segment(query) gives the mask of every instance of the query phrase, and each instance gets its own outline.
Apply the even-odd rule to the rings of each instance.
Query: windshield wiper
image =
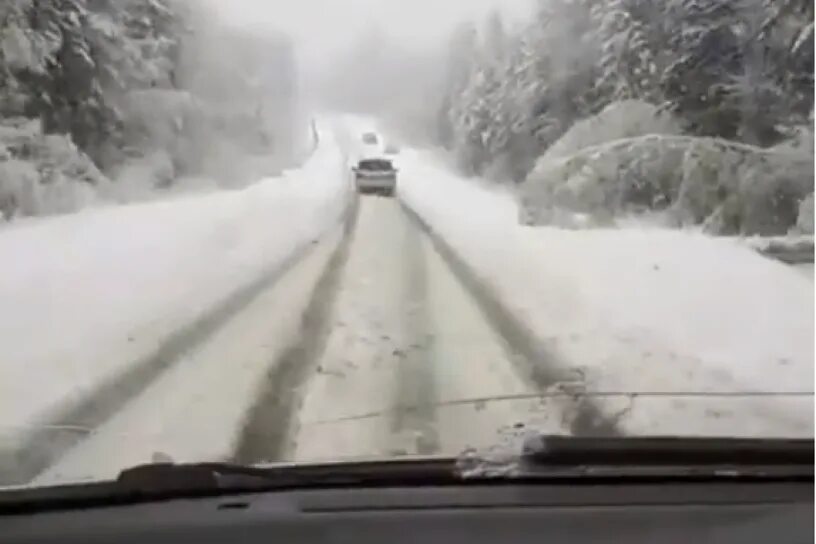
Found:
[[[520,451],[506,451],[495,459],[474,453],[457,457],[415,458],[318,464],[283,464],[267,466],[244,466],[225,463],[204,463],[188,464],[156,463],[126,469],[113,481],[45,488],[29,488],[0,492],[0,514],[80,507],[105,506],[183,497],[213,496],[289,489],[383,487],[500,483],[593,482],[599,480],[612,481],[630,478],[655,480],[744,479],[813,481],[814,440],[644,437],[602,438],[534,435],[526,440]]]
[[[19,488],[11,490],[0,490],[0,514],[68,508],[113,505],[185,497],[200,497],[292,489],[375,486],[440,485],[463,482],[456,467],[456,459],[440,457],[323,464],[284,464],[268,466],[245,466],[226,463],[196,463],[190,464],[156,463],[138,466],[122,471],[117,480],[39,488]]]
[[[525,440],[521,450],[503,457],[508,470],[470,471],[466,457],[417,458],[324,464],[297,464],[251,467],[218,463],[206,463],[186,465],[152,464],[123,471],[116,482],[130,493],[157,494],[268,489],[461,484],[463,480],[533,480],[598,476],[627,477],[655,476],[667,478],[688,477],[746,478],[813,477],[814,446],[812,440],[654,437],[625,437],[601,438],[554,435],[532,435]],[[470,468],[480,459],[478,455],[469,459]]]
[[[538,435],[527,438],[522,449],[520,465],[521,473],[552,472],[568,473],[572,471],[589,475],[686,477],[690,476],[759,478],[766,477],[787,477],[813,479],[814,443],[812,439],[771,439],[652,437],[620,437],[602,438]]]
[[[256,490],[319,487],[343,487],[373,485],[397,485],[448,482],[457,477],[455,459],[445,458],[404,459],[348,462],[321,464],[283,464],[267,466],[246,466],[223,463],[175,464],[170,463],[145,465],[122,471],[117,480],[117,484],[130,492],[143,493],[206,492],[216,490]]]

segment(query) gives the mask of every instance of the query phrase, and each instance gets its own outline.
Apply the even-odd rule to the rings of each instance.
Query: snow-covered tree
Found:
[[[568,129],[575,120],[595,112],[601,106],[594,95],[598,68],[597,63],[600,50],[591,15],[592,0],[540,0],[529,38],[535,60],[533,65],[534,81],[532,115],[533,129],[542,148],[549,146]]]
[[[672,47],[672,36],[677,33],[680,26],[678,15],[679,8],[677,0],[654,1],[650,0],[609,0],[604,2],[595,2],[592,6],[592,14],[602,51],[598,84],[604,94],[614,100],[635,98],[658,104],[664,99],[660,90],[660,79],[675,53]]]
[[[611,216],[623,210],[673,210],[677,222],[701,224],[712,233],[780,233],[796,225],[798,215],[805,230],[812,209],[814,28],[814,3],[810,0],[539,0],[527,26],[508,31],[496,15],[490,15],[480,33],[472,27],[458,35],[457,54],[450,56],[439,122],[441,140],[455,152],[462,170],[496,180],[532,181],[547,189],[540,200],[546,207],[558,202],[572,209]]]
[[[178,30],[171,23],[174,17],[169,0],[17,0],[1,15],[0,26],[3,38],[3,66],[5,77],[25,98],[21,114],[41,119],[46,133],[69,134],[79,147],[97,160],[103,161],[103,147],[107,147],[119,137],[121,121],[116,102],[116,94],[132,88],[160,85],[172,70],[172,60]]]
[[[443,131],[455,144],[460,165],[471,173],[482,173],[487,167],[496,171],[501,178],[522,179],[525,169],[532,165],[535,155],[560,136],[574,120],[597,109],[594,85],[598,49],[595,37],[591,31],[590,0],[541,0],[534,21],[520,33],[509,34],[497,14],[490,14],[480,39],[475,40],[475,29],[460,35],[469,37],[467,58],[465,63],[455,56],[453,65],[466,70],[466,77],[457,71],[442,100],[442,111],[450,113],[442,117]],[[478,41],[478,47],[473,47],[473,41]]]
[[[199,168],[215,156],[219,165],[250,163],[236,158],[243,153],[260,152],[269,157],[282,150],[290,135],[294,97],[294,55],[288,42],[274,35],[260,39],[254,34],[209,30],[224,27],[201,3],[184,0],[5,0],[0,3],[0,130],[14,142],[25,141],[26,145],[0,145],[0,155],[19,164],[16,171],[38,174],[18,176],[39,188],[25,194],[54,194],[57,186],[107,186],[107,178],[120,179],[136,162],[140,182],[145,190],[174,183],[175,179]],[[71,199],[60,198],[60,206],[23,206],[16,183],[6,170],[0,176],[0,198],[6,211],[12,200],[23,214],[66,210]],[[60,177],[52,175],[54,163],[93,165],[96,175],[71,175],[77,169],[62,169]],[[198,47],[205,35],[213,40],[206,51]],[[207,174],[215,176],[214,169],[203,168]],[[223,176],[235,180],[232,171]]]
[[[789,1],[773,7],[766,0],[678,0],[677,9],[681,31],[672,36],[671,47],[678,59],[663,74],[663,91],[674,113],[686,121],[688,129],[695,134],[719,136],[762,145],[772,144],[780,138],[777,126],[790,123],[795,114],[801,119],[812,109],[812,46],[809,63],[795,60],[803,52],[795,47],[796,40],[807,40],[808,28],[812,28],[813,8],[791,11]],[[809,19],[796,31],[788,13],[800,13]]]
[[[493,14],[479,33],[470,28],[462,56],[451,56],[439,125],[446,146],[455,151],[462,170],[497,180],[524,180],[535,163],[546,163],[548,157],[622,138],[642,137],[632,149],[612,145],[610,152],[629,156],[623,174],[607,173],[596,179],[587,170],[570,174],[567,185],[555,187],[551,195],[565,195],[568,202],[580,205],[582,190],[590,187],[587,199],[608,212],[618,201],[659,209],[676,200],[679,188],[685,186],[686,210],[694,210],[690,222],[703,223],[714,232],[779,232],[792,225],[806,195],[813,192],[807,165],[812,163],[811,147],[799,145],[800,135],[813,133],[813,1],[802,0],[539,0],[527,26],[508,31]],[[780,154],[769,155],[777,162],[772,172],[763,167],[763,161],[750,161],[736,174],[729,169],[730,143],[749,144],[755,157],[766,157],[759,150],[773,146]],[[677,158],[676,147],[665,150],[651,140],[653,134],[676,135],[689,149],[706,150],[702,160]],[[680,181],[670,165],[682,160],[704,172],[710,161],[722,175],[716,179],[693,173]],[[714,136],[721,140],[694,140],[701,136]],[[729,185],[719,183],[727,177]]]
[[[766,16],[763,24],[762,39],[772,41],[777,55],[773,58],[778,74],[778,78],[785,93],[785,98],[791,117],[789,124],[813,124],[807,117],[813,112],[814,82],[814,2],[807,0],[764,0],[764,12]]]
[[[455,142],[457,130],[464,125],[465,110],[462,95],[469,83],[477,61],[478,35],[475,26],[471,24],[463,24],[456,29],[447,47],[446,74],[443,84],[442,95],[437,116],[437,130],[438,138],[444,147],[452,149]]]
[[[507,67],[507,52],[508,40],[500,15],[494,12],[489,16],[482,40],[476,52],[467,83],[460,96],[462,103],[461,114],[456,125],[460,134],[457,150],[460,156],[460,162],[474,173],[481,173],[493,157],[503,152],[509,138],[508,115],[506,109],[507,97],[502,83]]]

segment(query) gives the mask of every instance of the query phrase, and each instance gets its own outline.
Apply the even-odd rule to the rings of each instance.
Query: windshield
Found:
[[[391,162],[386,160],[364,160],[359,162],[359,169],[362,170],[371,171],[390,170],[393,168]]]
[[[2,1],[0,14],[0,486],[40,486],[111,478],[130,466],[154,462],[306,463],[516,451],[528,435],[811,438],[814,426],[813,2],[784,0],[303,0],[293,3],[240,0]],[[395,170],[399,176],[354,176],[354,168]]]

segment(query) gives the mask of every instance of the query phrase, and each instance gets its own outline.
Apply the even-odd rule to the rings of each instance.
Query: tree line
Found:
[[[6,159],[0,170],[0,206],[6,214],[43,212],[34,193],[59,183],[116,184],[120,176],[146,185],[145,190],[171,185],[183,176],[235,177],[227,166],[241,162],[233,154],[250,151],[268,155],[286,153],[292,125],[289,118],[294,110],[296,70],[292,48],[287,37],[273,33],[253,34],[225,26],[199,2],[180,0],[4,0],[0,6],[0,157]],[[125,176],[127,170],[140,162],[140,176]],[[97,169],[92,175],[77,175],[77,162],[86,170]],[[61,177],[53,175],[55,161]]]
[[[762,147],[772,146],[787,138],[794,127],[813,124],[814,3],[810,0],[540,0],[529,23],[510,29],[498,14],[492,14],[481,28],[469,23],[458,28],[449,42],[447,67],[432,132],[435,140],[454,153],[461,168],[471,174],[520,181],[529,173],[537,158],[581,119],[595,115],[614,102],[631,99],[653,104],[677,119],[686,135],[717,137]]]

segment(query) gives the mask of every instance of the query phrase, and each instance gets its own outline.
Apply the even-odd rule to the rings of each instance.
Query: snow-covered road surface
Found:
[[[395,200],[364,198],[334,311],[330,317],[331,329],[324,353],[317,361],[317,372],[305,388],[303,403],[296,417],[296,428],[281,457],[298,460],[324,460],[365,456],[376,457],[412,454],[456,454],[469,447],[485,447],[499,442],[507,427],[517,422],[531,422],[537,406],[533,400],[445,406],[445,402],[533,392],[512,366],[505,346],[425,236],[404,214]],[[561,422],[555,420],[548,426],[551,432],[562,432]]]
[[[426,236],[395,199],[362,196],[342,238],[337,232],[325,238],[299,263],[200,346],[190,352],[128,404],[64,453],[35,482],[44,483],[112,477],[123,467],[170,457],[175,461],[234,460],[244,463],[285,460],[308,461],[419,454],[457,454],[469,448],[485,449],[516,438],[522,427],[567,434],[576,404],[562,399],[534,399],[535,386],[518,371],[518,356],[494,330],[483,313]]]
[[[573,372],[578,389],[593,393],[594,403],[627,434],[677,434],[763,436],[813,436],[813,281],[790,266],[764,257],[743,245],[693,232],[652,229],[568,230],[550,227],[530,228],[518,224],[516,202],[507,190],[458,176],[433,152],[406,150],[400,155],[400,196],[466,264],[477,278],[528,335],[535,352],[529,359],[549,372]]]
[[[814,263],[803,263],[801,264],[792,265],[795,270],[806,277],[812,281],[814,280]]]
[[[297,310],[306,306],[319,277],[339,239],[335,233],[311,252],[276,284],[260,293],[249,306],[145,389],[145,391],[71,449],[37,479],[42,482],[65,481],[115,476],[121,468],[152,461],[156,455],[170,456],[176,462],[230,459],[238,444],[245,419],[268,373],[287,348],[288,340],[300,334]]]
[[[0,449],[15,441],[19,431],[67,410],[107,382],[112,383],[129,369],[168,358],[184,338],[214,326],[213,307],[222,306],[226,317],[256,282],[271,281],[288,258],[332,227],[343,211],[342,156],[327,134],[325,144],[302,168],[282,176],[261,181],[242,191],[223,191],[151,203],[86,210],[78,214],[21,222],[0,230],[0,343]]]
[[[355,131],[335,130],[305,167],[241,193],[227,193],[60,218],[0,233],[0,254],[16,255],[21,265],[0,273],[0,294],[22,307],[18,323],[13,312],[0,313],[7,358],[0,365],[0,483],[47,484],[113,477],[123,468],[156,460],[261,462],[333,460],[458,453],[469,449],[513,451],[527,432],[582,435],[667,434],[763,436],[813,436],[813,283],[797,271],[728,242],[682,232],[633,230],[582,232],[520,227],[509,195],[456,176],[428,154],[406,149],[397,159],[401,170],[399,199],[350,195],[343,167],[354,153],[345,147]],[[132,244],[153,256],[142,264],[140,252],[113,244],[129,237],[122,229],[132,229]],[[38,319],[46,321],[41,345],[25,334]],[[38,242],[58,253],[25,254]],[[75,322],[70,318],[79,306],[87,315]],[[95,276],[110,300],[97,296]],[[78,283],[59,282],[63,270]],[[25,282],[26,277],[42,278],[40,285]]]

